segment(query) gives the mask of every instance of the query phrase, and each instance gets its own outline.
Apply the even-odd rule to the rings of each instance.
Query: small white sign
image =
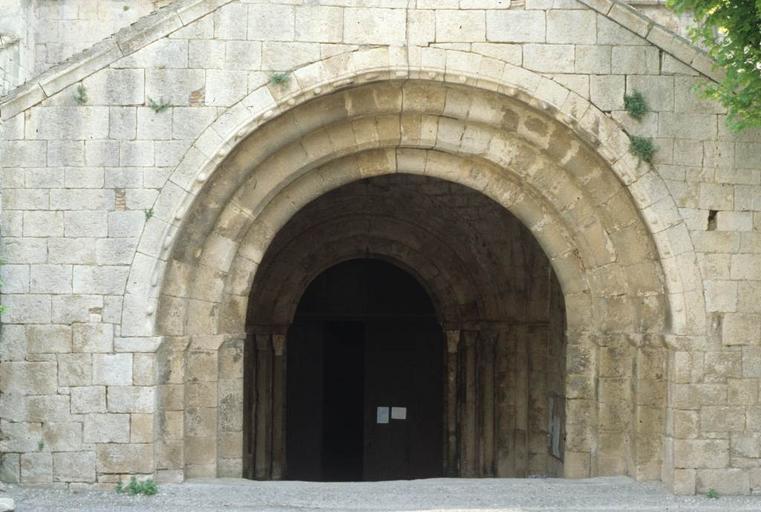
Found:
[[[392,407],[391,410],[391,418],[397,420],[406,420],[406,407]]]
[[[376,424],[389,424],[389,407],[385,406],[378,406],[376,414]]]

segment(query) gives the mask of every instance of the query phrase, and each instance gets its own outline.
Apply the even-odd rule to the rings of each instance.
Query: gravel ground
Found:
[[[157,495],[149,497],[131,497],[105,491],[82,491],[75,493],[62,489],[8,486],[9,495],[15,498],[17,512],[66,511],[143,511],[150,512],[241,511],[303,512],[318,511],[385,511],[508,512],[562,510],[573,511],[761,511],[761,496],[721,497],[714,500],[703,496],[681,497],[670,495],[657,483],[638,483],[626,477],[608,477],[582,480],[543,479],[437,479],[409,481],[338,483],[286,482],[257,482],[239,479],[194,480],[181,484],[162,484]]]

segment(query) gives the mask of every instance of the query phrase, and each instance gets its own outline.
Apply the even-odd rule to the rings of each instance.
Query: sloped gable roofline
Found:
[[[0,120],[6,120],[30,108],[67,87],[82,80],[92,74],[207,15],[219,8],[236,0],[179,0],[139,19],[134,23],[98,43],[60,63],[15,89],[0,99]],[[713,60],[704,52],[685,39],[651,20],[620,0],[577,0],[583,4],[616,22],[710,79],[720,81],[724,72],[715,68]]]

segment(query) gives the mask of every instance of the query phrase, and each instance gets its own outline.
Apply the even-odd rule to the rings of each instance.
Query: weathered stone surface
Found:
[[[447,333],[463,330],[461,362],[476,353],[477,368],[452,372],[485,394],[453,420],[461,472],[469,476],[630,474],[641,479],[665,478],[675,492],[761,493],[759,457],[761,346],[760,132],[729,133],[723,106],[693,95],[691,86],[716,75],[706,56],[634,8],[606,0],[508,2],[499,0],[280,2],[238,0],[174,3],[40,77],[33,75],[149,12],[151,3],[127,0],[128,9],[63,0],[54,7],[34,4],[35,32],[19,39],[19,58],[33,58],[34,66],[5,66],[7,48],[0,49],[0,92],[26,80],[29,84],[0,101],[0,150],[3,304],[0,344],[0,425],[4,433],[0,478],[27,483],[105,484],[124,474],[155,473],[176,478],[241,474],[245,396],[254,391],[244,379],[246,325],[288,325],[305,284],[338,261],[371,255],[408,267],[430,293]],[[549,398],[566,412],[564,461],[547,454]],[[653,137],[657,150],[650,166],[630,154],[629,134]],[[494,369],[476,332],[482,325],[510,327],[495,342]],[[650,110],[639,123],[624,111],[624,95],[642,91]],[[267,350],[284,350],[280,334],[268,340]],[[641,8],[675,25],[659,6]],[[516,224],[500,225],[507,208]],[[388,173],[399,180],[363,180]]]

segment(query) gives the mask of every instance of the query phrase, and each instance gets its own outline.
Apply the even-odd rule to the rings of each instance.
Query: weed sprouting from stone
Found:
[[[634,136],[630,136],[630,152],[641,160],[651,164],[653,160],[653,158],[656,148],[651,139],[646,137]]]
[[[159,113],[164,111],[168,109],[171,104],[163,98],[159,99],[158,101],[154,99],[149,97],[148,100],[148,105],[155,113]]]
[[[633,91],[631,95],[625,95],[624,100],[624,105],[627,112],[631,117],[639,121],[643,118],[648,111],[647,103],[641,92],[637,91]]]
[[[290,75],[286,72],[275,72],[270,77],[270,83],[277,86],[284,86],[288,84],[290,80]]]
[[[118,482],[116,486],[115,491],[120,494],[139,495],[141,494],[149,496],[154,495],[158,492],[158,487],[153,479],[148,479],[140,481],[133,475],[125,486],[122,482]]]
[[[88,102],[87,89],[83,84],[79,84],[76,90],[74,97],[75,101],[80,105],[84,105]]]
[[[717,499],[719,498],[719,494],[715,489],[711,488],[707,491],[706,496],[709,498],[713,499]]]

